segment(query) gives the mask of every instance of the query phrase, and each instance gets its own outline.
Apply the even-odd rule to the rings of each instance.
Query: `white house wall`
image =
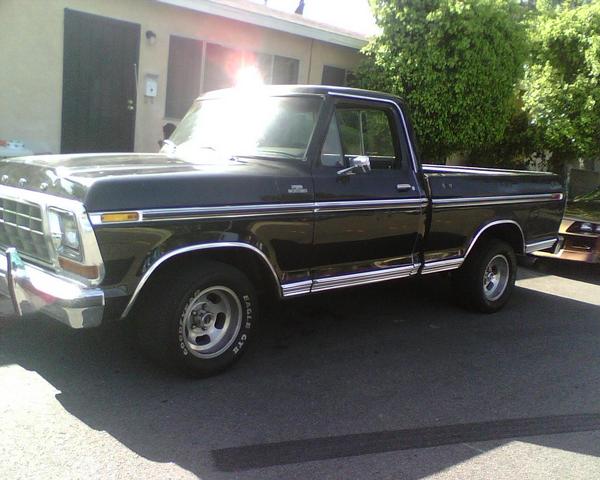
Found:
[[[158,97],[151,99],[145,98],[143,88],[138,88],[135,141],[135,151],[157,151],[157,142],[162,136],[162,127],[165,122],[165,98],[170,34],[204,40],[232,47],[295,58],[299,60],[299,83],[320,83],[324,64],[354,70],[361,58],[357,50],[223,18],[146,0],[0,0],[0,139],[16,139],[24,141],[27,147],[37,153],[60,153],[61,131],[64,10],[66,8],[141,24],[139,76],[142,80],[147,73],[159,75]],[[157,34],[155,45],[147,42],[145,36],[147,29]]]

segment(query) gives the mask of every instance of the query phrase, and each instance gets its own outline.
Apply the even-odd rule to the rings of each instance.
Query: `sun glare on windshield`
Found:
[[[264,95],[259,87],[249,95],[246,89],[240,88],[231,90],[219,98],[208,98],[197,102],[183,120],[171,138],[176,148],[177,155],[196,157],[200,151],[209,151],[216,152],[217,156],[247,156],[271,158],[303,160],[316,122],[322,99],[314,96],[281,97]]]

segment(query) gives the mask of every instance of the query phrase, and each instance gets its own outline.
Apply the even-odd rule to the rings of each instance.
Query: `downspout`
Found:
[[[311,39],[310,49],[309,56],[309,62],[307,79],[306,83],[309,84],[311,83],[310,80],[311,73],[312,67],[313,47],[314,43],[314,39]]]

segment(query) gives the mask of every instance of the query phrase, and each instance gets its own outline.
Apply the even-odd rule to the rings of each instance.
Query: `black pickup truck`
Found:
[[[113,319],[133,317],[142,346],[163,361],[199,375],[215,374],[239,358],[260,319],[258,303],[265,296],[290,297],[418,275],[451,271],[459,297],[471,308],[493,313],[506,303],[515,284],[516,255],[554,248],[564,208],[563,188],[558,176],[546,173],[421,165],[411,124],[400,99],[383,93],[318,85],[214,91],[198,99],[159,154],[96,154],[29,157],[2,162],[0,174],[0,291],[11,298],[17,315],[41,311],[75,328],[92,327]]]

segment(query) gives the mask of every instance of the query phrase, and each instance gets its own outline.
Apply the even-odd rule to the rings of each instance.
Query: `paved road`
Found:
[[[0,332],[0,478],[81,478],[324,479],[460,479],[465,478],[526,479],[600,478],[600,270],[545,262],[532,270],[522,270],[513,301],[503,312],[489,317],[465,312],[453,305],[447,279],[434,279],[399,282],[290,301],[272,312],[261,340],[236,368],[219,377],[198,381],[177,377],[154,367],[138,355],[125,326],[74,332],[50,321],[34,319],[4,324]]]

